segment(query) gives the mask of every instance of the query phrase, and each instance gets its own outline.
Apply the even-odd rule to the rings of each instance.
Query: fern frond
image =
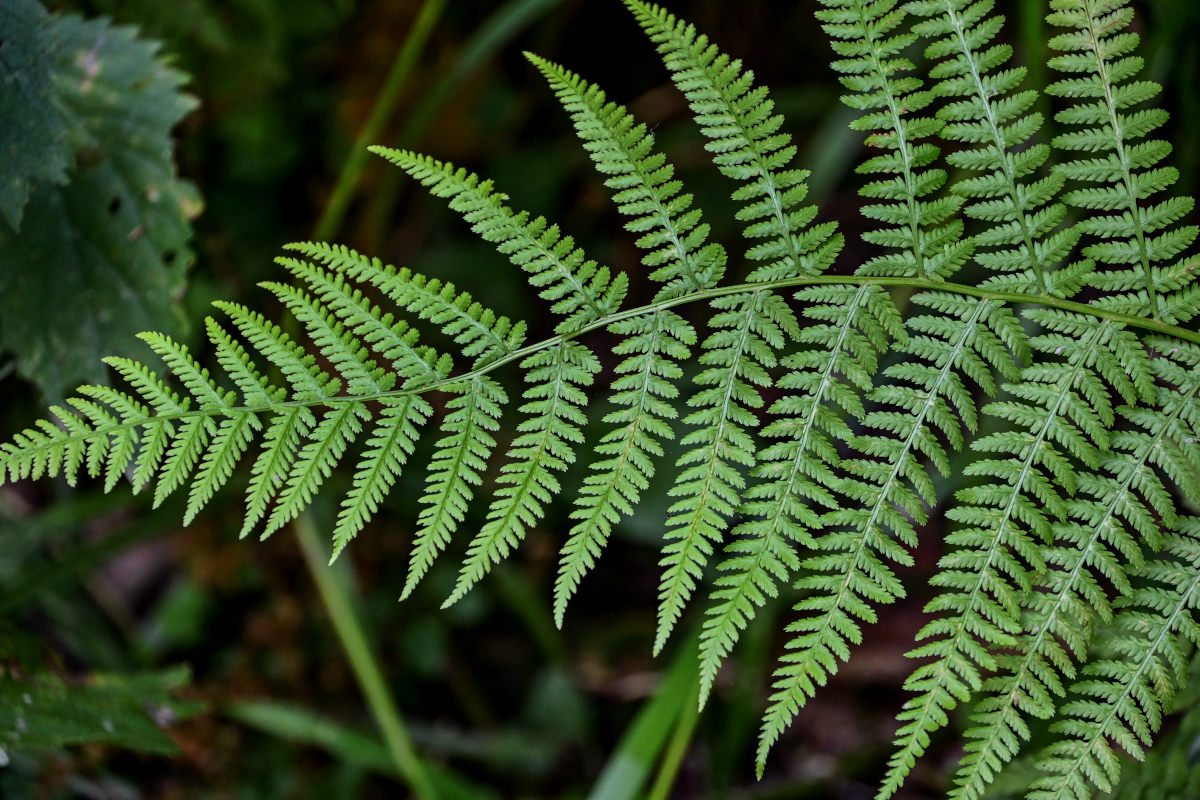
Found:
[[[711,305],[719,312],[708,322],[715,331],[703,341],[699,361],[705,368],[694,379],[701,388],[687,402],[694,409],[683,421],[695,429],[680,441],[690,449],[678,459],[679,474],[669,494],[679,499],[669,507],[663,554],[660,563],[664,573],[659,587],[659,621],[653,651],[660,652],[690,597],[715,546],[722,541],[729,519],[737,510],[740,492],[745,486],[744,472],[754,466],[756,448],[752,432],[757,426],[755,410],[765,405],[758,388],[772,385],[768,371],[778,363],[777,351],[800,334],[793,312],[779,296],[765,289],[716,298]]]
[[[531,219],[528,212],[515,212],[503,203],[508,197],[492,190],[492,183],[447,163],[406,151],[372,146],[372,151],[403,169],[436,196],[448,198],[450,207],[461,214],[481,238],[496,245],[499,251],[507,255],[512,263],[529,273],[531,284],[541,289],[540,297],[553,303],[552,311],[567,318],[555,328],[558,333],[573,332],[587,323],[617,311],[627,291],[628,279],[624,273],[611,274],[609,269],[587,259],[570,236],[563,237],[556,225],[549,225],[543,216]]]
[[[663,455],[662,442],[675,437],[671,422],[678,416],[669,402],[679,395],[675,384],[684,375],[678,364],[689,358],[697,337],[692,326],[673,311],[663,309],[611,325],[608,331],[623,338],[613,353],[628,357],[617,366],[612,403],[620,408],[605,417],[605,423],[619,426],[602,437],[590,474],[583,482],[572,517],[576,521],[562,550],[554,604],[555,622],[561,626],[566,604],[605,546],[613,526],[636,505],[654,473],[656,460]],[[649,277],[663,286],[655,296],[656,303],[712,288],[724,273],[726,254],[719,244],[705,244],[709,230],[699,209],[691,209],[692,195],[680,193],[682,182],[673,179],[674,169],[654,148],[654,137],[620,105],[608,102],[602,90],[559,66],[526,53],[549,82],[573,120],[577,132],[614,197],[620,212],[633,218],[625,228],[641,235],[636,244],[646,252],[642,263],[655,269]]]
[[[1033,783],[1029,795],[1032,800],[1090,800],[1094,788],[1109,792],[1117,781],[1122,766],[1118,748],[1140,759],[1158,731],[1187,672],[1189,650],[1200,643],[1200,627],[1192,614],[1200,604],[1200,517],[1180,518],[1176,531],[1165,537],[1164,556],[1148,564],[1138,575],[1149,582],[1118,601],[1121,608],[1105,641],[1114,655],[1088,663],[1083,678],[1071,685],[1071,694],[1076,698],[1062,707],[1063,718],[1051,725],[1051,731],[1062,738],[1041,754],[1036,766],[1047,774]]]
[[[1051,39],[1050,46],[1063,54],[1051,59],[1050,66],[1068,75],[1046,89],[1049,94],[1070,99],[1069,106],[1055,117],[1071,130],[1055,138],[1053,146],[1077,154],[1074,160],[1056,166],[1056,172],[1079,186],[1064,195],[1064,201],[1084,212],[1083,232],[1095,241],[1084,250],[1088,257],[1109,268],[1097,271],[1090,282],[1110,295],[1098,302],[1104,307],[1176,322],[1188,322],[1200,310],[1200,285],[1195,285],[1200,263],[1194,255],[1178,258],[1196,242],[1198,227],[1178,224],[1196,205],[1191,197],[1151,199],[1177,181],[1178,170],[1161,164],[1173,149],[1166,141],[1148,138],[1168,119],[1165,111],[1145,105],[1162,91],[1158,83],[1135,79],[1145,66],[1142,58],[1133,54],[1141,37],[1128,29],[1135,15],[1127,0],[1052,0],[1049,23],[1070,30]]]
[[[457,291],[454,285],[428,278],[405,268],[399,270],[344,246],[305,242],[286,245],[287,249],[299,252],[306,257],[357,280],[376,286],[400,307],[436,325],[461,348],[463,355],[475,359],[474,368],[485,366],[519,349],[524,342],[526,326],[523,321],[513,322],[474,301],[469,293]]]
[[[675,83],[688,100],[718,169],[727,177],[742,184],[732,198],[744,204],[735,216],[746,225],[744,236],[760,241],[748,250],[745,257],[761,264],[748,276],[752,282],[805,274],[819,274],[829,267],[844,243],[834,223],[822,223],[809,227],[817,214],[816,206],[799,206],[807,194],[807,171],[788,168],[797,151],[788,134],[780,132],[784,118],[772,113],[774,106],[765,87],[753,87],[753,71],[742,69],[742,63],[725,55],[702,34],[661,7],[641,0],[624,0],[639,23],[656,44]]]
[[[497,563],[508,555],[524,536],[527,529],[543,516],[546,505],[562,490],[554,472],[563,472],[575,459],[576,446],[584,440],[579,429],[586,421],[583,411],[587,404],[587,396],[583,389],[590,386],[600,368],[598,360],[589,350],[572,341],[560,341],[557,345],[537,352],[522,361],[521,368],[527,370],[526,381],[530,386],[522,396],[528,401],[519,410],[528,417],[516,428],[521,434],[513,443],[509,453],[510,462],[503,467],[497,481],[501,486],[489,509],[485,524],[469,545],[457,584],[442,607],[455,603]]]
[[[1055,714],[1058,698],[1066,693],[1060,676],[1075,678],[1077,663],[1084,661],[1096,622],[1110,623],[1113,610],[1104,586],[1113,585],[1122,597],[1133,591],[1130,575],[1144,569],[1142,542],[1153,553],[1163,546],[1159,524],[1172,529],[1178,521],[1174,501],[1159,472],[1168,474],[1191,502],[1200,502],[1200,456],[1187,440],[1195,438],[1200,408],[1200,368],[1189,372],[1186,366],[1165,355],[1151,361],[1161,379],[1154,408],[1122,406],[1118,414],[1129,426],[1112,437],[1110,449],[1102,453],[1098,472],[1080,474],[1079,493],[1069,501],[1069,519],[1053,526],[1057,545],[1045,551],[1048,569],[1037,581],[1017,648],[997,657],[999,672],[982,685],[987,696],[976,704],[966,736],[966,753],[955,777],[954,800],[971,800],[982,797],[987,785],[1030,735],[1027,717],[1047,719]],[[1192,365],[1200,364],[1200,352],[1191,352]]]
[[[679,194],[683,183],[673,179],[674,169],[663,154],[654,151],[654,138],[644,124],[640,124],[619,104],[607,102],[603,91],[568,70],[527,52],[526,57],[542,72],[573,119],[575,127],[598,171],[607,177],[604,184],[615,192],[614,199],[620,212],[633,218],[625,228],[641,235],[637,245],[648,252],[643,258],[644,265],[657,268],[649,277],[664,284],[655,297],[656,302],[713,287],[723,275],[726,261],[725,251],[718,243],[705,244],[710,227],[701,221],[701,210],[692,208],[692,194]]]
[[[690,358],[690,349],[697,342],[693,326],[668,309],[650,315],[634,317],[609,327],[609,332],[625,338],[614,348],[614,354],[626,358],[617,366],[612,403],[619,408],[604,417],[605,424],[617,426],[603,437],[595,450],[600,459],[591,464],[592,474],[585,478],[571,516],[575,521],[561,552],[560,566],[554,592],[554,611],[556,623],[561,626],[567,603],[603,548],[613,527],[622,516],[632,514],[655,469],[654,462],[663,455],[662,441],[675,438],[670,422],[678,416],[670,402],[680,394],[674,383],[684,374],[678,364]]]
[[[964,202],[960,196],[930,197],[946,184],[946,171],[930,167],[940,155],[940,148],[928,140],[940,133],[945,123],[934,117],[913,116],[933,103],[934,94],[923,89],[923,80],[911,74],[915,66],[899,54],[916,40],[915,34],[895,32],[905,20],[906,12],[895,0],[820,0],[826,8],[816,13],[839,59],[833,63],[843,85],[853,93],[842,97],[843,104],[865,113],[852,123],[853,129],[867,132],[867,145],[888,151],[859,165],[858,173],[884,176],[861,189],[863,195],[876,201],[862,209],[863,214],[885,226],[863,234],[864,241],[898,251],[874,257],[857,272],[866,275],[895,275],[945,278],[957,272],[973,251],[972,241],[963,239],[963,224],[957,215]]]
[[[333,533],[334,543],[331,559],[335,559],[348,542],[360,531],[377,510],[383,498],[399,476],[408,456],[412,454],[418,435],[418,429],[432,413],[432,407],[422,398],[413,394],[400,398],[388,398],[383,400],[377,423],[353,478],[352,486],[343,501]]]
[[[909,550],[917,545],[913,522],[921,523],[937,497],[923,461],[929,460],[944,476],[949,470],[948,456],[938,434],[956,450],[964,444],[963,426],[974,433],[979,413],[964,380],[973,380],[991,394],[995,391],[993,372],[1009,378],[1017,376],[1012,357],[1025,358],[1028,350],[1019,323],[1007,308],[991,302],[932,292],[916,295],[912,302],[935,313],[912,317],[897,350],[914,358],[889,367],[882,373],[892,381],[873,390],[868,398],[889,410],[875,410],[865,416],[863,426],[881,433],[854,437],[848,443],[860,456],[840,462],[847,476],[836,481],[836,491],[848,498],[819,520],[824,534],[813,544],[816,554],[803,561],[807,573],[796,586],[811,593],[794,608],[804,616],[786,628],[793,637],[774,675],[773,692],[760,736],[758,762],[761,770],[768,750],[802,706],[849,655],[851,646],[861,641],[860,622],[875,622],[874,605],[892,603],[906,592],[887,562],[911,565]]]
[[[408,576],[400,599],[409,596],[442,550],[446,547],[458,525],[464,520],[473,492],[472,487],[480,484],[487,460],[496,444],[493,434],[498,428],[503,406],[507,404],[507,394],[499,384],[486,376],[477,376],[468,382],[445,385],[442,390],[455,396],[446,405],[448,412],[441,425],[446,436],[437,442],[435,454],[430,462],[426,493],[419,499],[423,507],[417,521],[419,527],[410,557]]]
[[[937,116],[946,123],[940,135],[965,146],[947,156],[949,164],[978,174],[961,180],[951,188],[970,201],[963,213],[988,225],[975,238],[977,263],[996,274],[983,284],[1004,291],[1069,297],[1078,292],[1092,265],[1088,261],[1063,266],[1081,235],[1075,227],[1060,229],[1067,207],[1055,201],[1065,181],[1059,173],[1036,177],[1049,158],[1050,148],[1044,143],[1029,143],[1043,126],[1042,114],[1030,110],[1037,98],[1037,90],[1020,90],[1027,68],[1007,66],[1013,53],[1010,44],[991,44],[1003,26],[1005,17],[992,13],[993,0],[916,0],[906,5],[910,13],[925,19],[912,29],[929,42],[925,55],[936,63],[929,75],[939,81],[932,90],[945,101]]]
[[[1068,507],[1064,494],[1076,493],[1082,473],[1099,469],[1099,453],[1109,447],[1114,414],[1111,392],[1133,403],[1151,383],[1149,361],[1135,336],[1114,323],[1050,310],[1026,311],[1026,316],[1050,331],[1031,340],[1032,349],[1043,356],[1022,371],[1022,382],[1003,386],[1012,398],[987,405],[984,412],[1015,427],[974,440],[971,448],[981,454],[1008,454],[999,458],[984,457],[970,464],[964,473],[994,480],[958,491],[959,504],[948,509],[947,517],[963,525],[946,539],[955,550],[942,558],[932,584],[943,590],[925,609],[943,615],[923,627],[917,638],[928,641],[908,654],[912,657],[933,659],[914,669],[904,687],[919,694],[904,704],[894,752],[879,797],[888,797],[896,791],[928,745],[932,732],[948,723],[948,712],[982,688],[982,674],[998,667],[992,651],[1013,647],[1021,630],[1021,605],[1033,586],[1033,578],[1045,569],[1044,547],[1053,542],[1053,522],[1067,519]]]

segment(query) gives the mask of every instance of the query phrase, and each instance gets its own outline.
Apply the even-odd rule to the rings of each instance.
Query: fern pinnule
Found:
[[[426,493],[419,499],[422,509],[417,520],[418,530],[414,537],[408,573],[401,600],[409,596],[442,550],[446,547],[458,525],[464,520],[474,487],[480,484],[488,459],[496,444],[493,434],[499,429],[502,410],[508,401],[506,392],[496,381],[484,374],[462,383],[454,383],[441,387],[453,397],[446,403],[447,413],[440,428],[446,435],[438,441],[428,469]]]
[[[1076,227],[1061,228],[1067,208],[1056,200],[1065,179],[1056,172],[1038,179],[1037,174],[1050,158],[1050,148],[1044,143],[1029,143],[1044,124],[1040,113],[1030,110],[1039,95],[1035,89],[1019,90],[1027,71],[1024,67],[1004,67],[1013,55],[1010,44],[991,44],[1003,26],[1004,16],[992,14],[993,0],[916,0],[906,5],[910,13],[925,18],[912,29],[929,42],[925,55],[936,63],[929,75],[938,81],[932,89],[944,102],[937,116],[946,123],[940,135],[965,147],[946,156],[950,165],[979,174],[961,179],[951,189],[970,200],[963,213],[987,225],[975,235],[975,261],[995,274],[983,284],[1000,290],[1068,297],[1078,292],[1092,266],[1088,260],[1063,266],[1081,235]]]
[[[740,60],[732,60],[691,25],[680,20],[661,7],[641,0],[625,0],[626,5],[657,47],[675,83],[687,99],[720,173],[742,184],[733,194],[733,199],[744,204],[735,216],[746,225],[744,236],[760,241],[748,250],[745,257],[760,264],[750,275],[750,281],[764,281],[782,277],[825,272],[844,244],[834,222],[809,226],[818,214],[815,206],[799,206],[806,196],[808,171],[788,168],[797,152],[789,134],[780,132],[784,119],[777,113],[765,87],[753,87],[753,71],[743,69]]]
[[[889,295],[871,286],[810,287],[794,296],[805,305],[804,318],[810,323],[801,329],[799,339],[810,347],[783,359],[788,370],[777,384],[790,392],[771,406],[770,413],[780,416],[764,429],[763,436],[780,440],[765,449],[752,476],[758,480],[747,492],[746,512],[765,518],[744,523],[735,531],[745,537],[730,544],[731,557],[723,566],[702,640],[702,679],[711,679],[751,610],[750,600],[761,606],[761,592],[773,593],[774,585],[767,573],[780,573],[795,556],[780,558],[771,554],[780,549],[779,540],[793,540],[819,551],[822,544],[810,533],[825,529],[824,513],[843,504],[835,493],[841,486],[837,448],[853,436],[847,418],[861,420],[865,414],[861,398],[869,389],[880,358],[893,339],[905,339],[901,318]],[[821,647],[807,648],[810,643],[802,636],[792,640],[775,673],[772,694],[759,739],[758,764],[761,769],[768,749],[810,694],[836,667]],[[806,560],[805,567],[814,568],[819,557]],[[806,576],[796,586],[809,588]],[[799,631],[799,623],[789,626],[789,632]],[[742,554],[754,553],[753,561]]]
[[[574,341],[564,340],[553,346],[534,353],[521,362],[529,387],[522,395],[526,401],[518,410],[527,418],[516,427],[521,434],[514,440],[508,452],[509,462],[502,467],[497,482],[500,486],[488,511],[486,522],[470,543],[458,580],[443,607],[455,603],[497,563],[507,556],[524,536],[527,529],[543,516],[547,505],[562,489],[554,473],[563,471],[574,461],[577,447],[583,440],[580,429],[586,422],[584,411],[588,399],[584,389],[591,385],[601,365],[591,351]]]
[[[1091,661],[1084,669],[1084,677],[1070,686],[1073,699],[1062,708],[1062,716],[1050,729],[1061,738],[1038,755],[1037,768],[1046,774],[1032,783],[1030,800],[1091,800],[1094,788],[1105,793],[1113,788],[1121,772],[1121,759],[1116,748],[1142,759],[1186,675],[1190,650],[1200,643],[1200,628],[1193,614],[1200,606],[1200,517],[1180,518],[1175,531],[1166,536],[1163,555],[1136,572],[1146,583],[1120,599],[1118,613],[1105,640],[1112,656]]]
[[[692,209],[692,194],[681,194],[682,182],[673,178],[674,168],[661,153],[654,150],[654,136],[621,105],[607,101],[603,91],[568,70],[527,52],[526,57],[541,71],[572,118],[575,128],[598,171],[606,176],[605,185],[615,192],[613,199],[621,213],[633,217],[625,229],[641,235],[636,244],[646,252],[642,264],[657,268],[649,277],[663,284],[654,300],[668,299],[715,286],[725,271],[726,253],[718,243],[706,243],[710,227],[701,220],[701,209]]]
[[[697,337],[691,325],[672,311],[665,309],[651,314],[633,317],[610,326],[608,331],[623,338],[613,349],[615,355],[624,357],[615,369],[612,402],[617,408],[604,417],[604,424],[617,426],[602,437],[595,451],[600,458],[590,465],[591,474],[584,478],[571,517],[575,522],[562,549],[554,593],[555,623],[561,626],[567,603],[582,579],[594,565],[615,524],[634,509],[654,473],[656,460],[663,456],[662,442],[675,437],[671,423],[678,415],[671,402],[680,394],[675,384],[684,374],[679,364],[688,359]]]
[[[1177,225],[1196,205],[1191,197],[1152,198],[1177,181],[1178,170],[1161,164],[1173,149],[1166,141],[1148,138],[1167,121],[1166,111],[1145,105],[1162,91],[1156,82],[1134,79],[1144,66],[1142,57],[1132,54],[1139,42],[1139,34],[1128,30],[1134,15],[1128,0],[1052,0],[1048,23],[1072,30],[1054,37],[1049,45],[1062,53],[1049,61],[1051,67],[1067,75],[1046,90],[1049,94],[1069,99],[1068,107],[1057,114],[1057,120],[1071,129],[1055,138],[1054,147],[1078,155],[1072,160],[1055,166],[1058,173],[1078,186],[1064,195],[1065,202],[1085,213],[1082,230],[1093,241],[1084,252],[1104,268],[1091,277],[1091,284],[1109,294],[1098,302],[1104,307],[1176,322],[1188,322],[1200,308],[1200,285],[1195,285],[1199,264],[1195,255],[1178,258],[1196,241],[1198,227]]]
[[[694,429],[680,441],[688,450],[676,462],[680,471],[669,494],[679,499],[669,507],[661,565],[663,573],[659,588],[659,619],[653,652],[660,652],[696,586],[709,557],[723,539],[731,517],[737,512],[740,491],[745,487],[745,473],[755,464],[757,417],[754,412],[765,404],[759,388],[771,385],[769,370],[778,364],[778,351],[800,332],[794,314],[779,295],[764,289],[715,298],[711,304],[716,313],[708,322],[713,331],[701,344],[700,364],[705,368],[693,379],[700,388],[686,403],[694,410],[683,421]]]
[[[178,422],[163,429],[166,436],[146,448],[138,462],[134,477],[140,480],[137,487],[148,483],[152,477],[156,477],[153,506],[158,507],[166,498],[183,484],[200,457],[211,436],[216,432],[216,425],[210,417],[203,414],[184,415],[191,409],[190,398],[184,399],[168,387],[143,364],[126,358],[113,357],[105,359],[106,363],[131,385],[144,400],[160,415],[180,415]]]

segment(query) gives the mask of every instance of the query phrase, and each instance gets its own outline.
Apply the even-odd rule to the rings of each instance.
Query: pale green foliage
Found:
[[[758,769],[804,704],[839,670],[885,607],[906,597],[914,550],[941,511],[948,522],[903,707],[880,798],[891,797],[959,706],[971,702],[952,798],[978,800],[1038,729],[1058,739],[1042,754],[1031,798],[1077,800],[1117,785],[1122,755],[1142,756],[1162,724],[1200,631],[1194,618],[1200,587],[1200,459],[1200,334],[1177,326],[1196,312],[1189,199],[1148,200],[1174,183],[1164,143],[1146,140],[1164,116],[1144,106],[1157,89],[1131,79],[1141,67],[1123,0],[1054,0],[1050,22],[1065,27],[1053,65],[1069,74],[1050,91],[1071,100],[1057,118],[1069,129],[1053,141],[1006,43],[990,0],[823,0],[819,14],[870,154],[863,163],[867,258],[834,274],[842,236],[804,202],[806,173],[791,166],[796,150],[764,88],[692,26],[641,0],[625,1],[659,49],[732,191],[750,246],[730,259],[645,125],[576,73],[529,55],[563,105],[638,244],[654,296],[645,306],[626,304],[629,273],[598,265],[546,218],[510,208],[489,181],[425,155],[375,148],[427,187],[524,272],[556,318],[550,338],[527,345],[527,323],[499,316],[456,287],[331,244],[297,243],[280,262],[295,282],[265,284],[303,327],[306,343],[244,306],[218,303],[238,332],[211,318],[205,324],[220,374],[209,374],[182,345],[158,333],[143,336],[172,374],[169,382],[128,358],[107,361],[130,390],[91,386],[0,450],[8,479],[85,473],[154,489],[156,503],[188,484],[187,520],[206,504],[261,437],[250,471],[244,529],[278,530],[308,505],[329,474],[353,452],[356,464],[333,532],[335,556],[377,513],[427,426],[440,430],[426,474],[404,595],[409,596],[472,514],[472,500],[491,472],[494,486],[447,603],[456,601],[546,519],[552,502],[571,503],[553,595],[557,623],[624,518],[637,513],[654,476],[669,469],[655,652],[662,649],[709,572],[715,573],[699,626],[700,703],[717,691],[719,671],[762,605],[781,595],[793,606],[759,738]],[[519,371],[525,384],[511,436],[503,435],[502,369]],[[601,384],[610,389],[594,443],[585,441],[592,397]],[[583,336],[611,336],[609,376]],[[443,354],[418,340],[418,328],[453,347]],[[1104,213],[1071,225],[1067,206]],[[703,333],[682,306],[707,308]],[[580,486],[566,486],[562,476],[580,459]],[[924,78],[911,58],[922,46],[930,65]],[[677,436],[680,457],[662,463]],[[723,280],[744,267],[744,283]]]
[[[1073,101],[1056,118],[1069,130],[1054,139],[1055,147],[1078,154],[1076,159],[1056,165],[1056,173],[1081,186],[1065,194],[1064,201],[1084,211],[1081,231],[1097,241],[1086,248],[1086,254],[1104,267],[1091,277],[1091,284],[1111,295],[1102,305],[1173,321],[1187,321],[1200,311],[1200,290],[1195,257],[1177,258],[1196,240],[1197,226],[1176,224],[1194,208],[1194,199],[1185,197],[1150,200],[1175,182],[1179,173],[1172,167],[1160,165],[1173,149],[1167,142],[1148,138],[1168,117],[1163,109],[1143,107],[1161,91],[1157,83],[1133,79],[1143,68],[1143,59],[1133,54],[1140,38],[1128,28],[1134,16],[1128,0],[1051,0],[1050,23],[1071,30],[1054,38],[1050,45],[1064,53],[1050,60],[1050,66],[1068,75],[1048,88],[1046,93]]]

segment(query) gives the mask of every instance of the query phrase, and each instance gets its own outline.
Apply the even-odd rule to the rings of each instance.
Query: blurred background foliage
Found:
[[[193,344],[210,300],[235,299],[278,319],[280,310],[254,284],[281,275],[272,261],[282,243],[312,237],[320,220],[333,240],[463,286],[503,313],[529,319],[534,337],[549,326],[522,278],[446,209],[372,158],[348,194],[341,222],[321,215],[401,46],[425,9],[428,37],[376,143],[419,149],[490,176],[515,204],[560,221],[601,263],[636,265],[638,255],[556,102],[520,52],[531,49],[596,81],[650,125],[713,225],[716,240],[736,241],[727,186],[714,170],[652,47],[614,0],[534,0],[359,3],[343,0],[52,0],[50,11],[108,17],[156,40],[199,104],[175,130],[177,170],[203,197],[204,212],[192,220],[194,260],[174,298]],[[0,726],[11,734],[30,688],[42,709],[103,708],[88,737],[64,735],[21,747],[0,730],[0,796],[13,798],[396,797],[404,794],[293,537],[279,535],[262,544],[236,541],[242,499],[235,482],[193,526],[180,528],[180,507],[51,483],[0,488],[0,659],[11,675],[40,676],[23,689],[0,685]],[[525,543],[521,554],[446,613],[437,610],[454,579],[454,559],[445,559],[411,600],[398,604],[420,483],[412,477],[397,484],[380,516],[338,562],[419,753],[448,796],[498,798],[868,798],[884,765],[923,595],[886,610],[859,652],[777,746],[764,781],[753,781],[752,750],[781,608],[767,609],[724,670],[713,702],[696,718],[689,639],[679,635],[674,656],[651,660],[657,550],[665,503],[648,499],[583,587],[560,633],[551,623],[548,601],[566,509],[557,507]],[[812,0],[695,0],[665,3],[751,65],[786,116],[824,214],[856,232],[858,136],[849,130]],[[1195,193],[1200,175],[1200,5],[1191,0],[1145,0],[1141,7],[1150,76],[1164,82],[1183,193]],[[28,383],[13,368],[21,354],[10,343],[3,359],[3,437],[20,428],[61,385]],[[1007,34],[1038,83],[1044,72],[1043,1],[997,0],[1010,17]],[[903,797],[937,797],[954,752],[935,745]],[[1198,733],[1194,717],[1175,732],[1174,775],[1192,762]],[[51,336],[50,317],[9,302],[0,326],[35,322]],[[930,574],[938,556],[936,520],[909,578]],[[30,266],[11,256],[0,264],[7,273]],[[106,339],[93,343],[107,353],[123,345]],[[138,713],[168,730],[165,741]]]

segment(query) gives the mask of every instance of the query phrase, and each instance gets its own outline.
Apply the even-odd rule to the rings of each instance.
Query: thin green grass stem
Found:
[[[640,800],[645,782],[677,723],[691,709],[698,709],[698,685],[695,674],[696,657],[699,635],[696,631],[681,643],[655,692],[636,714],[588,795],[587,800]]]
[[[377,96],[366,121],[360,130],[352,146],[314,231],[314,238],[321,241],[330,240],[340,230],[352,195],[368,159],[367,146],[379,140],[394,110],[399,97],[430,34],[444,10],[447,0],[425,0],[414,24],[407,35]]]
[[[699,675],[696,675],[683,708],[677,721],[654,783],[646,800],[668,800],[671,790],[674,785],[696,729],[700,717],[699,698],[700,684]]]
[[[417,800],[436,800],[437,796],[424,767],[416,755],[398,709],[368,644],[361,620],[353,607],[347,583],[344,565],[330,565],[311,515],[307,513],[299,516],[293,525],[307,565],[365,698],[379,728],[392,761]]]

